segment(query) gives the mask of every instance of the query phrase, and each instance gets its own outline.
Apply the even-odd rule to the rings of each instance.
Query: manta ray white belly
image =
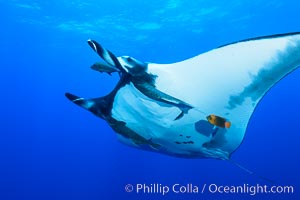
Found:
[[[103,66],[108,69],[113,66],[120,70],[121,78],[114,90],[108,96],[87,100],[68,93],[65,95],[76,104],[89,110],[96,115],[107,121],[114,130],[119,133],[119,138],[122,142],[135,147],[183,157],[207,157],[223,159],[229,159],[231,153],[236,150],[243,140],[249,120],[256,106],[267,91],[282,78],[300,66],[300,33],[292,33],[245,40],[218,48],[181,62],[170,64],[157,64],[151,63],[146,65],[128,57],[118,58],[94,41],[89,40],[90,46],[111,66]],[[208,116],[220,116],[230,122],[231,126],[220,126],[216,123],[210,123]],[[138,77],[146,77],[145,83]],[[156,77],[153,84],[151,77]],[[134,79],[135,74],[138,78]]]
[[[268,90],[278,81],[290,72],[300,66],[300,34],[282,37],[261,39],[241,42],[216,49],[184,61],[172,64],[148,64],[148,72],[157,76],[156,83],[156,88],[168,94],[184,101],[195,107],[181,119],[177,121],[172,120],[180,113],[178,109],[152,101],[137,92],[132,85],[122,91],[115,99],[115,103],[123,105],[114,116],[127,123],[130,128],[150,139],[162,145],[168,153],[181,154],[188,156],[201,156],[226,158],[240,145],[244,137],[248,122],[258,102]],[[207,115],[212,114],[223,116],[231,121],[232,125],[229,129],[218,132],[215,136],[202,134],[195,130],[195,123],[200,120],[206,120]],[[127,101],[128,107],[124,110],[124,101]],[[187,144],[181,143],[183,139]]]

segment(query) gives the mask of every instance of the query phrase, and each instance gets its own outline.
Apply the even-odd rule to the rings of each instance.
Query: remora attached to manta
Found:
[[[145,63],[128,56],[117,57],[112,53],[93,40],[87,40],[89,44],[107,64],[96,68],[97,72],[120,72],[120,80],[112,92],[103,97],[91,99],[84,99],[66,92],[66,97],[78,105],[90,111],[107,122],[118,135],[119,141],[134,147],[181,157],[194,158],[206,158],[229,159],[232,152],[237,149],[243,140],[249,120],[257,105],[268,90],[276,83],[288,74],[300,66],[300,32],[254,38],[241,41],[220,47],[186,60],[177,63],[165,64]]]

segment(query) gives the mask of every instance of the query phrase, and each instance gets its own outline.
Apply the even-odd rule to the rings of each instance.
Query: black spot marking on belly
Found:
[[[189,139],[192,137],[189,135],[185,136],[182,134],[180,134],[179,137],[185,137],[181,139],[183,140],[179,142],[180,141],[175,141],[176,144],[194,144],[194,141],[189,140],[185,140],[185,138]]]
[[[181,142],[175,141],[176,144],[194,144],[194,142],[192,141],[185,141]]]

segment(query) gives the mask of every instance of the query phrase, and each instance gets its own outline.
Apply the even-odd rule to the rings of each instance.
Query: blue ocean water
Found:
[[[116,135],[104,121],[77,107],[65,98],[64,93],[68,91],[87,97],[95,97],[107,94],[115,86],[118,76],[100,75],[88,68],[99,59],[86,43],[87,39],[92,38],[98,41],[118,55],[130,55],[139,59],[159,63],[170,63],[186,59],[227,43],[258,36],[300,31],[299,14],[300,2],[295,0],[264,1],[260,0],[246,1],[214,1],[156,0],[151,1],[91,0],[59,0],[48,1],[26,0],[0,1],[0,50],[1,58],[0,89],[1,93],[0,150],[0,199],[6,200],[15,199],[73,199],[205,199],[300,199],[299,148],[300,73],[299,69],[290,74],[269,91],[260,103],[253,116],[248,127],[244,142],[232,156],[235,161],[259,175],[275,181],[270,182],[249,174],[229,162],[211,159],[182,159],[134,149],[121,144],[117,140]],[[172,193],[165,195],[157,194],[126,192],[124,188],[128,184],[138,184],[171,186],[177,183],[181,185],[192,184],[198,186],[213,184],[226,186],[249,184],[293,186],[294,194],[248,194]]]

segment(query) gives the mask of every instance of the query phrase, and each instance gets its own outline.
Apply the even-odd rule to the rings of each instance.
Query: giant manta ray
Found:
[[[113,73],[117,71],[120,75],[120,79],[116,86],[108,95],[98,98],[87,99],[66,93],[68,99],[106,121],[117,134],[120,141],[126,144],[137,148],[149,150],[174,156],[190,158],[213,158],[229,160],[231,155],[239,146],[242,142],[251,116],[260,100],[272,86],[288,74],[300,66],[300,32],[254,38],[241,41],[222,46],[184,61],[168,64],[159,64],[143,62],[128,56],[117,57],[94,40],[87,40],[92,49],[107,63],[95,63],[91,68],[101,72]]]

